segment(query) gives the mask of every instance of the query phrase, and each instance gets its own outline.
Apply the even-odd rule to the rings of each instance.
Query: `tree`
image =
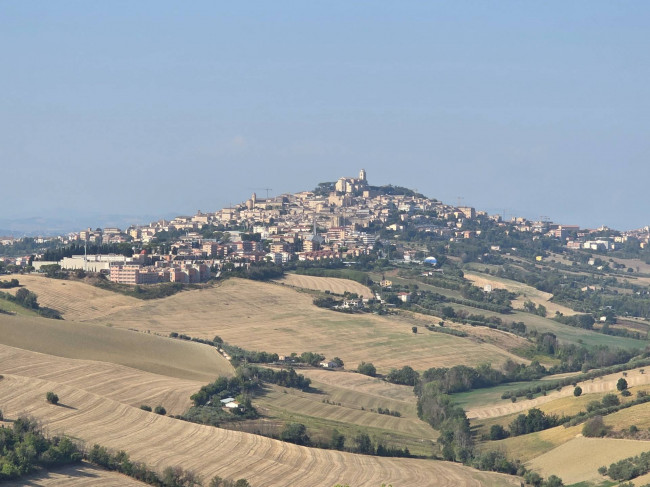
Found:
[[[280,440],[293,443],[300,445],[310,445],[310,440],[305,425],[299,423],[291,422],[293,423],[288,423],[280,434]]]
[[[397,384],[414,386],[418,382],[419,378],[419,373],[409,366],[405,366],[401,369],[392,369],[386,378],[387,381],[393,383]]]
[[[490,439],[491,440],[496,441],[494,440],[499,440],[507,438],[509,435],[508,431],[502,426],[497,424],[491,426],[489,435]]]
[[[344,365],[344,364],[343,360],[338,357],[334,357],[332,360],[332,362],[336,364],[337,367],[343,367]]]
[[[151,413],[152,409],[150,406],[146,405],[142,405],[141,404],[140,409]]]
[[[596,415],[588,420],[584,425],[582,432],[583,436],[588,437],[602,437],[606,435],[607,429],[604,423],[602,416]]]
[[[357,370],[357,372],[368,376],[375,377],[376,375],[376,370],[375,366],[371,363],[362,362],[358,365]]]
[[[619,391],[623,391],[627,389],[628,388],[628,384],[625,378],[619,378],[619,379],[617,382],[617,390]]]
[[[607,394],[603,397],[602,402],[602,406],[607,407],[617,406],[621,403],[619,399],[616,395],[612,394]]]
[[[412,329],[412,333],[417,334],[418,330],[417,326],[413,326]]]
[[[371,440],[368,434],[364,433],[359,433],[354,440],[356,444],[356,452],[363,454],[374,454],[374,448]]]
[[[165,415],[166,413],[166,409],[161,405],[159,405],[154,408],[154,413],[161,415]]]
[[[15,299],[18,303],[27,308],[32,309],[37,309],[38,307],[37,299],[37,295],[29,291],[25,288],[21,288],[16,292]]]
[[[345,436],[338,431],[339,430],[334,429],[332,432],[331,442],[330,443],[330,447],[333,449],[339,450],[343,450],[345,442]]]
[[[57,405],[59,401],[59,399],[58,395],[51,391],[46,393],[46,399],[48,403]]]
[[[574,393],[573,393],[575,397],[579,397],[582,393],[583,392],[581,387],[580,386],[576,386],[574,389]]]
[[[562,480],[558,477],[555,475],[551,475],[542,483],[543,487],[561,487],[564,485]]]

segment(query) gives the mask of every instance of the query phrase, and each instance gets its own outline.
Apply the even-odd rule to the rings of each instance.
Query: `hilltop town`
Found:
[[[57,265],[66,270],[80,270],[103,273],[112,281],[124,284],[150,284],[162,282],[198,283],[206,281],[224,269],[266,262],[279,265],[297,261],[325,261],[335,259],[353,259],[368,255],[409,260],[423,259],[422,249],[409,243],[414,235],[425,235],[430,242],[446,242],[446,250],[453,242],[479,240],[488,244],[490,253],[516,252],[517,248],[505,249],[482,233],[497,229],[529,236],[533,240],[544,237],[554,240],[554,246],[566,249],[604,252],[623,249],[645,249],[650,241],[650,228],[624,232],[613,231],[605,227],[594,230],[581,229],[578,225],[556,224],[548,220],[532,221],[520,216],[505,220],[502,215],[492,215],[469,206],[453,206],[398,186],[371,186],[365,170],[361,169],[357,177],[341,177],[336,182],[321,183],[312,191],[261,197],[254,193],[245,202],[216,211],[155,221],[145,225],[133,225],[123,230],[118,228],[90,228],[74,233],[52,238],[18,239],[4,237],[0,240],[4,249],[31,247],[34,251],[20,255],[6,251],[0,260],[8,270],[38,270],[45,266]],[[49,260],[48,249],[75,245],[75,250],[56,260]],[[394,244],[396,252],[390,256],[390,245],[381,245],[382,241]],[[97,253],[87,252],[88,247],[100,249]]]

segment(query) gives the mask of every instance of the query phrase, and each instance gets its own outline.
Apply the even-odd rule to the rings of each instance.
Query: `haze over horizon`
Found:
[[[212,211],[243,201],[254,191],[260,195],[302,191],[366,168],[370,185],[392,184],[409,187],[450,204],[461,202],[489,212],[538,218],[543,214],[556,222],[592,227],[603,225],[622,230],[650,225],[648,181],[650,74],[648,58],[650,4],[643,2],[481,2],[330,2],[319,4],[291,1],[222,4],[199,2],[181,5],[168,1],[95,3],[65,1],[57,2],[4,2],[0,7],[0,51],[8,69],[0,82],[0,158],[4,183],[0,195],[0,230],[12,221],[33,217],[85,221],[104,215],[143,218]],[[90,221],[82,226],[102,226],[103,221]]]

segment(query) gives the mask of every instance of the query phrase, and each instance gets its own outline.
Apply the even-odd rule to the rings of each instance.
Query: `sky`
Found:
[[[381,1],[149,1],[0,1],[0,229],[19,225],[45,228],[60,220],[81,228],[119,221],[143,222],[167,216],[213,211],[246,200],[254,190],[260,196],[302,191],[366,169],[370,183],[407,186],[446,203],[470,205],[489,212],[591,227],[604,225],[623,230],[650,225],[650,163],[650,1]]]

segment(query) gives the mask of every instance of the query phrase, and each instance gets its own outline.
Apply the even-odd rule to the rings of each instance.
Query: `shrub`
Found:
[[[154,408],[154,413],[161,415],[165,415],[166,413],[166,409],[161,405],[159,405]]]
[[[509,432],[502,426],[497,424],[492,426],[490,429],[490,435],[489,433],[490,440],[499,440],[509,437]]]
[[[628,385],[626,379],[622,378],[619,378],[618,382],[617,380],[617,388],[619,391],[623,391],[627,389],[628,387]]]
[[[0,409],[0,421],[3,421],[4,419],[2,411]]]
[[[146,405],[142,405],[141,404],[140,409],[151,413],[152,409],[150,406]]]
[[[417,372],[409,366],[405,366],[400,369],[392,369],[386,378],[387,381],[396,384],[413,386],[418,382],[419,378],[419,373]]]
[[[619,399],[616,395],[612,394],[608,394],[603,397],[602,402],[602,406],[607,407],[617,406],[621,403]]]
[[[597,415],[590,419],[584,424],[582,432],[583,436],[588,437],[603,437],[607,432],[607,428],[603,421],[603,416]]]
[[[377,376],[376,375],[376,370],[375,366],[371,363],[361,362],[358,366],[357,371],[362,374],[373,377]]]
[[[581,387],[580,386],[576,386],[574,389],[574,393],[573,393],[575,397],[579,397],[582,393],[583,392]]]
[[[621,395],[625,397],[628,397],[632,395],[632,393],[627,389],[625,389],[621,391]]]
[[[542,483],[543,487],[561,487],[564,485],[561,479],[555,475],[551,475]]]
[[[48,403],[57,405],[59,401],[59,399],[58,395],[51,391],[46,393],[46,399]]]
[[[310,439],[307,433],[306,427],[300,423],[288,423],[283,430],[280,435],[280,440],[306,446],[310,444]]]

